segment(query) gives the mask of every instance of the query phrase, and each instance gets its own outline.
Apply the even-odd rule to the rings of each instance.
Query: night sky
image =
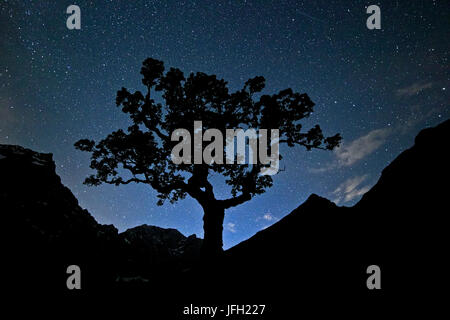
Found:
[[[314,115],[304,122],[306,127],[319,123],[327,136],[341,132],[344,139],[342,147],[334,152],[283,147],[280,167],[286,169],[274,178],[274,187],[243,205],[228,210],[225,220],[224,243],[226,249],[278,220],[302,203],[313,192],[343,205],[353,205],[378,179],[383,168],[402,151],[412,145],[416,134],[424,127],[433,126],[449,118],[449,99],[450,83],[449,60],[450,1],[275,1],[258,0],[252,1],[132,1],[126,0],[98,1],[22,1],[0,0],[0,143],[21,145],[37,151],[53,153],[62,182],[71,189],[80,202],[100,223],[113,224],[121,231],[142,224],[175,228],[187,235],[194,233],[202,237],[202,208],[190,197],[173,205],[156,206],[156,192],[145,185],[87,187],[81,183],[90,172],[88,154],[74,149],[73,143],[82,138],[101,139],[112,131],[130,126],[128,118],[115,107],[115,94],[122,86],[132,90],[143,90],[139,73],[143,59],[151,57],[164,61],[167,70],[171,65],[187,73],[200,71],[213,74],[228,81],[231,89],[239,89],[248,78],[261,75],[267,79],[264,93],[271,94],[288,87],[300,92],[306,92],[316,104]],[[366,6],[376,4],[381,8],[381,30],[369,30],[366,26]],[[66,8],[72,4],[79,5],[81,10],[81,30],[68,30]],[[230,197],[225,186],[215,185],[217,198]]]

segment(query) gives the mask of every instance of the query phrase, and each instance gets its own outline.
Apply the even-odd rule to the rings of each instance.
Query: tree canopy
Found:
[[[220,200],[224,208],[234,206],[251,199],[254,195],[263,193],[273,182],[272,176],[259,174],[262,164],[251,165],[203,164],[174,164],[171,159],[171,151],[176,142],[171,141],[171,132],[179,128],[191,128],[194,121],[201,120],[204,129],[215,128],[224,132],[228,128],[277,128],[280,133],[279,143],[285,143],[288,147],[303,146],[308,150],[315,149],[331,150],[338,145],[341,139],[339,134],[328,137],[324,136],[319,124],[304,132],[300,120],[309,117],[313,110],[314,104],[306,93],[300,94],[289,88],[271,95],[261,94],[265,86],[265,77],[257,76],[246,81],[242,89],[230,93],[227,81],[201,72],[191,73],[187,77],[178,68],[171,68],[166,72],[162,61],[147,58],[141,67],[142,83],[145,89],[144,93],[140,91],[131,92],[123,87],[117,92],[116,103],[131,119],[131,124],[126,131],[120,129],[111,133],[98,143],[84,138],[75,143],[75,147],[80,150],[91,152],[91,162],[90,167],[97,171],[84,180],[87,185],[97,185],[104,183],[118,185],[134,182],[148,184],[158,192],[158,204],[162,205],[166,199],[172,202],[182,199],[188,194],[201,202],[202,195],[209,193],[213,195],[213,187],[208,181],[208,174],[213,171],[226,176],[226,182],[231,188],[231,198]],[[123,169],[129,173],[125,175]]]

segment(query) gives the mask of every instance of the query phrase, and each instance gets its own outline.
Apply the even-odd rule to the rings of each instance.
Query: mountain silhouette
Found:
[[[300,300],[304,304],[327,301],[340,305],[344,302],[353,302],[371,309],[385,305],[417,302],[419,306],[431,297],[437,301],[439,289],[444,288],[447,281],[445,275],[449,269],[447,255],[449,239],[447,216],[449,211],[448,193],[450,153],[449,154],[450,121],[448,120],[435,127],[422,130],[416,138],[414,146],[402,153],[384,169],[379,180],[354,207],[339,207],[330,201],[313,194],[301,205],[291,213],[273,225],[227,251],[227,255],[222,267],[228,277],[224,277],[224,287],[232,278],[234,283],[245,283],[246,287],[238,289],[242,297],[251,295],[261,300],[268,297],[270,301],[276,301],[277,312],[295,312]],[[378,265],[382,271],[381,290],[368,290],[366,283],[367,269],[371,265]]]
[[[193,264],[200,254],[201,240],[194,236],[186,237],[176,230],[144,225],[129,229],[121,233],[112,225],[102,225],[96,222],[89,212],[80,207],[77,200],[70,190],[62,184],[60,178],[55,171],[55,165],[51,154],[38,153],[19,146],[7,145],[0,145],[0,194],[3,212],[6,219],[8,245],[6,251],[8,274],[15,275],[7,279],[11,281],[11,290],[21,294],[26,287],[28,291],[41,291],[43,287],[48,292],[67,292],[66,281],[67,276],[66,269],[71,264],[79,265],[82,270],[89,270],[83,276],[83,290],[104,290],[125,285],[149,282],[151,278],[162,273],[180,272]],[[29,274],[31,265],[33,272]]]
[[[224,256],[213,264],[200,261],[201,240],[194,236],[186,237],[176,230],[143,225],[119,234],[114,226],[100,225],[86,210],[82,209],[69,189],[63,186],[56,173],[51,154],[42,154],[18,146],[0,145],[0,193],[3,215],[7,220],[7,249],[4,255],[9,276],[7,280],[11,293],[22,294],[24,290],[41,292],[58,292],[70,296],[76,294],[66,289],[66,266],[77,263],[84,271],[82,292],[117,289],[127,293],[136,292],[154,305],[171,304],[179,306],[171,309],[176,314],[180,314],[180,306],[200,301],[221,303],[268,304],[273,315],[299,313],[304,308],[319,305],[317,312],[322,313],[338,307],[364,306],[371,310],[385,306],[402,306],[405,300],[410,305],[435,296],[440,288],[444,288],[448,269],[448,204],[450,119],[435,127],[422,130],[416,138],[414,146],[402,153],[385,168],[375,186],[353,207],[340,207],[328,200],[313,194],[299,207],[279,221],[225,252]],[[381,290],[368,290],[366,283],[368,276],[367,267],[375,264],[381,269]]]

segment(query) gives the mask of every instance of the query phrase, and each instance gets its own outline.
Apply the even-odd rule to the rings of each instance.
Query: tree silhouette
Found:
[[[190,74],[187,79],[179,69],[173,68],[166,72],[162,61],[149,58],[143,62],[141,70],[142,82],[146,89],[145,95],[139,91],[132,93],[123,88],[117,92],[116,103],[132,119],[132,124],[126,132],[120,129],[110,134],[98,143],[84,138],[74,144],[77,149],[91,153],[91,168],[97,171],[83,182],[88,185],[143,183],[149,185],[158,192],[158,205],[162,205],[166,199],[173,203],[189,195],[198,201],[204,210],[203,220],[204,237],[202,253],[209,258],[219,255],[222,251],[222,235],[225,210],[248,201],[255,195],[264,193],[267,188],[272,186],[272,176],[259,174],[261,169],[268,166],[263,164],[241,164],[237,165],[221,164],[174,164],[171,158],[171,151],[178,142],[171,140],[171,135],[177,128],[187,128],[193,135],[193,122],[201,120],[203,129],[216,128],[225,134],[226,128],[253,128],[280,129],[279,143],[284,143],[291,148],[299,144],[308,150],[315,149],[331,150],[339,144],[341,139],[339,134],[325,138],[318,124],[306,132],[302,132],[302,126],[298,121],[312,114],[314,104],[306,94],[300,94],[289,88],[272,95],[263,95],[259,93],[265,88],[265,79],[260,76],[247,80],[242,89],[231,93],[225,81],[214,76],[199,72]],[[231,196],[226,199],[216,199],[212,185],[207,179],[214,171],[226,177],[225,181],[231,188]]]

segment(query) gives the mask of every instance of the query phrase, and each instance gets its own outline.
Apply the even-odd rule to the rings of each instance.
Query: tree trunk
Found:
[[[213,260],[221,256],[223,252],[223,247],[222,236],[223,230],[224,214],[225,210],[222,206],[218,205],[217,201],[214,200],[202,205],[204,212],[203,220],[204,238],[202,248],[202,258],[209,260]]]

